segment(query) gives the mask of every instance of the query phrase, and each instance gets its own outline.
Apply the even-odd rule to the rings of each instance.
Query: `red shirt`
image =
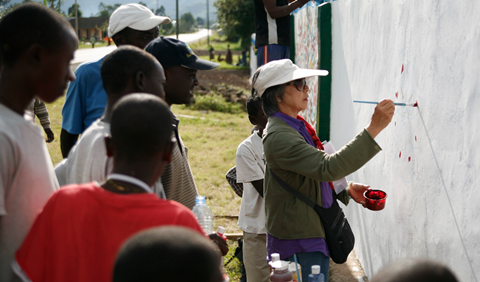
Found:
[[[205,236],[194,215],[188,208],[176,202],[164,200],[153,194],[144,193],[123,195],[109,192],[93,183],[78,185],[69,185],[53,194],[38,217],[24,242],[16,254],[16,262],[31,281],[37,282],[44,281],[54,282],[59,281],[83,281],[87,282],[98,281],[112,282],[113,268],[117,253],[124,242],[133,235],[142,230],[153,227],[171,225],[182,226],[194,229]]]

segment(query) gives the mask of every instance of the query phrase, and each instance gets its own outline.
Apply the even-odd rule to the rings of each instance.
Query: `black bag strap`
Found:
[[[277,175],[275,174],[271,168],[269,170],[274,179],[279,183],[281,187],[290,193],[309,206],[314,209],[316,207],[325,210],[328,210],[324,208],[319,206],[313,201],[303,194],[289,185],[285,182]],[[335,202],[337,198],[335,192],[334,194],[332,189],[333,198]]]

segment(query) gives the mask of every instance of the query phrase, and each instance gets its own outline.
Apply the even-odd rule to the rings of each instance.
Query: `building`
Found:
[[[107,33],[108,22],[109,18],[107,17],[91,17],[89,18],[78,18],[78,35],[79,39],[84,39],[88,40],[96,33],[98,40],[108,36]],[[75,28],[75,18],[68,18],[71,25]],[[101,28],[104,27],[104,30]]]

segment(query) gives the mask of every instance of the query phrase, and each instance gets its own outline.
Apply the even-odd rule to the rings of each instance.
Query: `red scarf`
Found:
[[[323,145],[319,138],[317,137],[315,129],[304,119],[299,115],[297,115],[297,119],[304,122],[305,125],[307,130],[309,133],[316,148],[323,151],[324,149]],[[334,186],[332,182],[329,182],[330,187],[334,190]]]

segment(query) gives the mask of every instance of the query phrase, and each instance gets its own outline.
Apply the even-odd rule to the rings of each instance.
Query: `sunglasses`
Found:
[[[287,85],[295,85],[296,89],[299,91],[303,92],[305,88],[306,84],[306,79],[304,78],[300,79],[298,79],[287,83]]]

